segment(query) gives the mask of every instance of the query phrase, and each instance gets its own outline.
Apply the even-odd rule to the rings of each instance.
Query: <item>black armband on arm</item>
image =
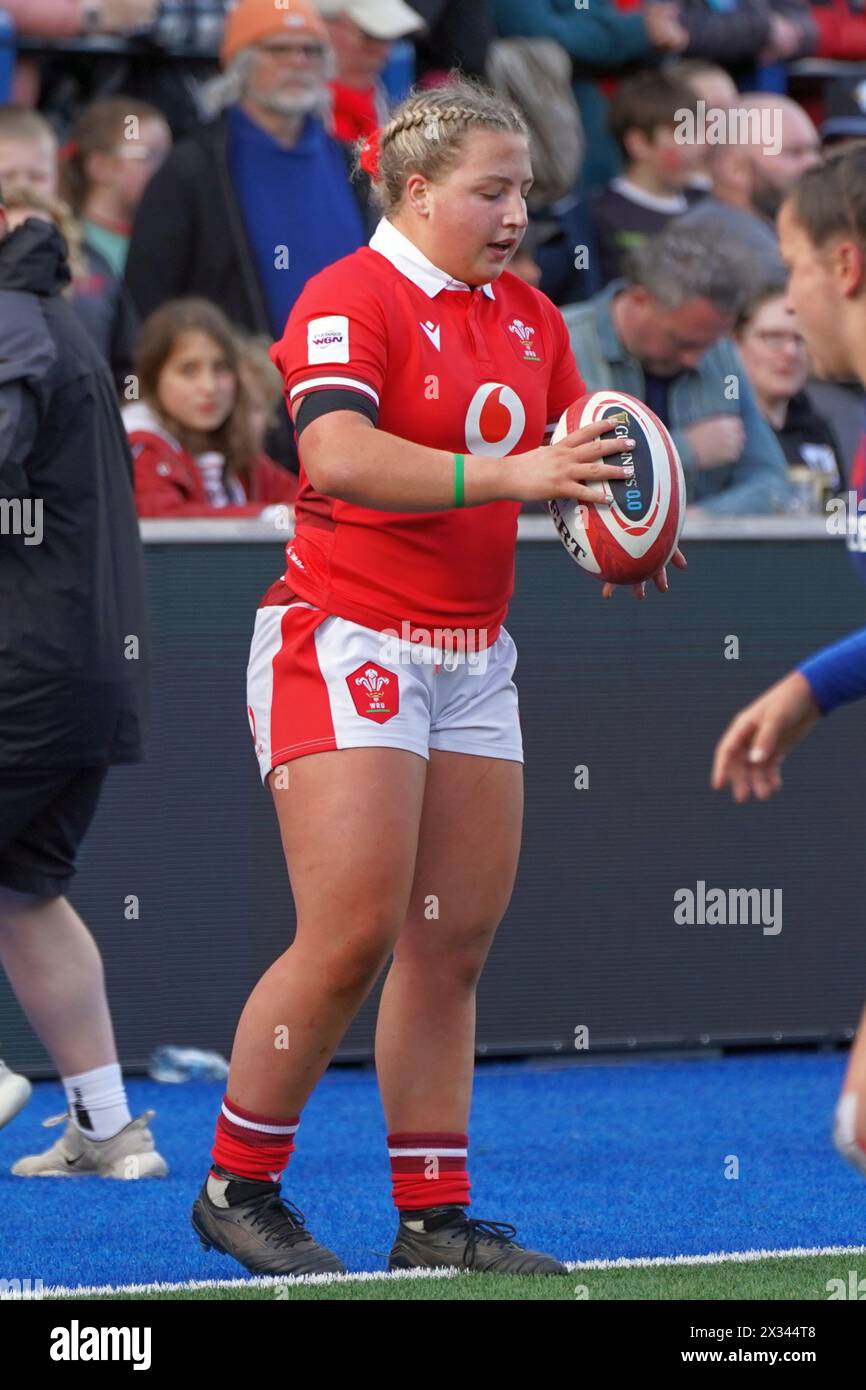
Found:
[[[336,388],[309,392],[302,399],[295,421],[296,432],[299,439],[304,428],[317,418],[337,410],[352,410],[365,416],[375,427],[378,419],[378,408],[376,402],[371,397],[348,388]]]

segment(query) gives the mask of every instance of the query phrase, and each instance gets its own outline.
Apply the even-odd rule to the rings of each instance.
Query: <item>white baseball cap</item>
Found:
[[[390,41],[405,37],[426,27],[424,19],[403,0],[315,0],[316,7],[325,20],[346,13],[364,32],[377,39]]]

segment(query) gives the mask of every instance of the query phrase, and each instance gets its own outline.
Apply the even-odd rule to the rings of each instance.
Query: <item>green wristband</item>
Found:
[[[464,466],[465,458],[463,454],[454,453],[455,467],[455,507],[460,507],[464,506]]]

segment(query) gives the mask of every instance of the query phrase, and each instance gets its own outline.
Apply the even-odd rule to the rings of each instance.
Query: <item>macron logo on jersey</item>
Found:
[[[312,319],[308,325],[307,333],[308,351],[308,364],[349,362],[349,324],[348,317],[344,315],[330,315]]]
[[[440,325],[434,325],[433,322],[428,320],[427,322],[421,322],[420,326],[438,352],[440,349]]]

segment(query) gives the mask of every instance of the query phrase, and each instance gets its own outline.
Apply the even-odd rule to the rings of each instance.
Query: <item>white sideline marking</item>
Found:
[[[459,1276],[461,1270],[445,1268],[431,1270],[373,1271],[339,1274],[332,1273],[297,1276],[254,1276],[247,1278],[181,1281],[177,1283],[156,1283],[92,1286],[51,1286],[43,1288],[43,1296],[49,1298],[103,1294],[166,1292],[212,1288],[225,1289],[255,1287],[266,1289],[288,1285],[324,1285],[347,1282],[365,1282],[383,1279],[391,1280],[414,1279],[425,1277],[445,1278]]]
[[[700,1255],[684,1255],[643,1258],[629,1258],[623,1257],[613,1260],[596,1260],[568,1263],[569,1270],[602,1270],[620,1268],[637,1268],[668,1267],[684,1265],[709,1265],[732,1262],[755,1262],[766,1259],[801,1258],[820,1256],[866,1254],[866,1246],[829,1246],[812,1248],[800,1247],[785,1249],[762,1249],[737,1252],[723,1252]]]
[[[74,1297],[103,1294],[171,1292],[212,1288],[225,1289],[253,1287],[270,1288],[286,1285],[322,1285],[380,1280],[397,1281],[404,1279],[468,1277],[462,1270],[444,1269],[393,1271],[370,1271],[345,1274],[328,1274],[297,1276],[257,1276],[246,1279],[184,1281],[176,1283],[155,1283],[91,1286],[49,1286],[44,1288],[43,1297],[51,1298]],[[866,1255],[866,1246],[835,1245],[823,1247],[797,1247],[786,1249],[764,1249],[730,1252],[638,1258],[621,1257],[614,1260],[595,1260],[565,1263],[570,1271],[705,1265],[740,1262],[754,1262],[766,1259],[801,1258],[832,1255]],[[27,1300],[24,1294],[7,1294],[6,1298]]]

